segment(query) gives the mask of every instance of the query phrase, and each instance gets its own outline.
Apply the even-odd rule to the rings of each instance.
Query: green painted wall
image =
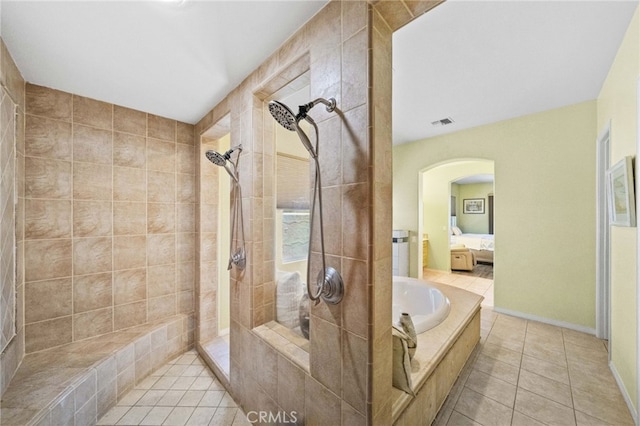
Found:
[[[611,231],[611,329],[610,346],[612,362],[622,381],[631,401],[635,404],[637,392],[636,385],[637,376],[636,365],[637,323],[636,296],[637,268],[637,228],[621,227],[612,226]],[[639,12],[636,11],[604,84],[598,99],[598,131],[602,132],[611,121],[611,147],[610,160],[613,165],[627,155],[637,156],[637,128],[638,124],[637,97],[638,76],[640,75],[640,35]],[[637,183],[636,190],[640,187]]]
[[[466,130],[443,136],[396,146],[393,151],[393,228],[418,231],[419,172],[451,161],[471,158],[493,160],[495,165],[495,263],[495,305],[501,308],[569,323],[588,328],[595,328],[595,178],[596,100]],[[411,244],[411,276],[417,276],[417,244]]]
[[[464,233],[489,234],[489,222],[488,195],[494,192],[492,183],[479,183],[477,184],[467,184],[459,185],[459,196],[457,199],[457,224]],[[485,207],[484,213],[465,214],[463,208],[464,199],[484,199]]]

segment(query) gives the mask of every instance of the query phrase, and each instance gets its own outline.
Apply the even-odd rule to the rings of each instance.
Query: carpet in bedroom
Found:
[[[481,277],[479,278],[493,279],[493,265],[491,264],[478,263],[472,271],[452,271],[452,273],[457,274],[468,276]]]

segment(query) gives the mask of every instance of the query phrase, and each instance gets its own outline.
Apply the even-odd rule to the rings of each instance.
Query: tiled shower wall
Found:
[[[0,251],[0,270],[3,288],[3,302],[0,308],[1,315],[10,315],[9,309],[14,309],[16,335],[0,355],[0,395],[3,394],[24,356],[24,323],[23,318],[24,296],[24,276],[23,272],[24,258],[24,172],[24,93],[25,83],[3,42],[0,39],[0,82],[4,86],[2,104],[3,117],[0,126],[0,147],[2,162],[0,169],[2,176],[2,205],[5,213],[2,217],[2,228],[0,232],[2,247]],[[4,194],[12,192],[17,199],[16,207],[10,205]],[[15,234],[15,249],[8,246],[11,236]],[[15,291],[15,308],[11,303],[5,304],[8,298],[12,297]],[[16,106],[13,121],[7,115],[12,113],[14,102]],[[6,216],[10,210],[14,216]],[[9,279],[15,275],[15,282]]]
[[[367,2],[352,1],[344,2],[332,1],[199,123],[195,129],[198,136],[230,112],[232,145],[242,143],[241,181],[246,209],[248,265],[243,274],[235,273],[231,291],[231,362],[230,381],[234,396],[247,411],[296,412],[296,420],[310,424],[384,424],[390,422],[391,359],[390,344],[391,222],[387,207],[391,204],[390,117],[379,123],[379,150],[373,148],[371,83],[372,38],[375,25],[381,25],[388,40],[380,48],[390,55],[390,30]],[[268,99],[308,70],[311,99],[336,97],[338,112],[331,114],[317,106],[310,114],[319,125],[327,263],[341,272],[345,285],[345,299],[337,306],[322,303],[312,308],[309,365],[302,365],[285,348],[292,348],[281,338],[282,346],[274,347],[251,330],[274,318],[274,135],[275,123],[266,108]],[[390,112],[390,93],[379,91],[381,114]],[[314,238],[313,271],[319,271],[318,233]],[[374,359],[374,341],[379,335],[382,343]],[[383,209],[378,217],[372,206],[379,203]],[[373,312],[374,300],[382,301],[378,312]],[[381,324],[378,332],[374,332],[373,317]],[[374,173],[373,166],[380,167],[381,175]],[[375,176],[382,182],[373,184]]]
[[[192,313],[194,309],[195,257],[195,151],[193,126],[142,112],[27,83],[26,90],[25,146],[25,296],[26,349],[28,353],[130,327],[179,313]]]

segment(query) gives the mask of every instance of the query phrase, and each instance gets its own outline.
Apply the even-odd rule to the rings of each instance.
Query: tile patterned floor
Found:
[[[467,364],[434,422],[434,426],[504,425],[632,425],[633,421],[615,381],[607,365],[606,343],[590,335],[558,327],[499,314],[493,311],[493,280],[426,270],[423,278],[463,288],[484,295],[481,323],[481,341]],[[249,424],[242,411],[193,350],[172,361],[139,384],[99,421],[97,425],[214,425],[245,426]]]
[[[229,394],[202,361],[195,351],[189,351],[166,364],[125,395],[121,400],[98,421],[97,425],[189,425],[244,426],[249,425],[245,415]]]
[[[633,425],[633,420],[608,365],[606,342],[584,333],[500,314],[493,311],[493,281],[483,279],[425,270],[425,279],[442,282],[469,290],[485,296],[481,318],[481,341],[467,364],[434,422],[435,426],[487,425]]]

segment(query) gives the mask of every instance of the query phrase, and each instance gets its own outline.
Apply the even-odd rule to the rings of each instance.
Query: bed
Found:
[[[454,234],[451,237],[451,245],[458,244],[462,244],[474,252],[477,261],[480,262],[493,264],[494,242],[494,234],[469,234],[460,232],[459,228],[453,227]]]

